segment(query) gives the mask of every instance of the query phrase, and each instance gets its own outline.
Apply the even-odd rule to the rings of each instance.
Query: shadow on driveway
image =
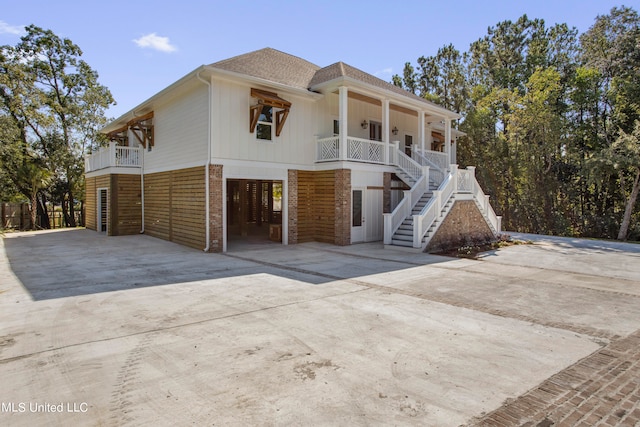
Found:
[[[380,243],[357,245],[342,247],[327,244],[313,243],[285,246],[281,245],[249,246],[235,245],[229,254],[211,254],[144,235],[109,237],[84,228],[52,231],[14,233],[6,235],[3,240],[5,253],[12,271],[35,301],[146,287],[217,279],[264,273],[293,279],[313,285],[385,272],[397,271],[423,265],[450,261],[452,259],[420,253],[410,253],[384,249]]]

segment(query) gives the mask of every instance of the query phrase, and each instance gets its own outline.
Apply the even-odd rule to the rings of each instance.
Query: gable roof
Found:
[[[221,70],[249,76],[303,90],[314,92],[323,85],[337,79],[346,78],[397,94],[442,110],[447,110],[434,103],[343,62],[338,62],[323,68],[296,56],[268,47],[210,64],[209,68]]]
[[[250,76],[293,87],[300,89],[307,89],[316,72],[320,67],[310,62],[295,56],[270,48],[266,48],[234,57],[210,64],[209,67],[222,70]]]
[[[102,132],[110,132],[120,127],[139,114],[143,114],[153,110],[153,104],[159,100],[187,87],[200,79],[200,74],[205,74],[217,71],[236,74],[241,78],[245,76],[251,77],[283,86],[287,86],[298,91],[318,96],[318,90],[327,84],[340,79],[347,79],[390,92],[424,104],[449,116],[455,118],[459,115],[423,98],[356,68],[342,62],[338,62],[323,68],[299,57],[271,48],[265,48],[213,63],[207,66],[201,66],[151,97],[103,128]]]
[[[390,91],[402,96],[405,96],[441,109],[444,108],[434,103],[401,88],[356,68],[340,61],[319,70],[315,74],[309,85],[309,89],[312,90],[316,87],[334,80],[345,77],[382,89]]]

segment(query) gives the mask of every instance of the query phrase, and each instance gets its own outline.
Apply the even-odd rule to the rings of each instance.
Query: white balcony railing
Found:
[[[385,142],[370,140],[354,137],[347,137],[347,143],[346,158],[341,160],[340,151],[340,142],[339,135],[327,138],[322,138],[317,140],[317,161],[327,161],[344,160],[380,164],[386,164],[386,157]]]
[[[91,172],[102,169],[112,167],[140,168],[142,155],[140,148],[132,147],[126,147],[118,146],[112,142],[109,146],[101,149],[95,153],[85,155],[85,172]]]

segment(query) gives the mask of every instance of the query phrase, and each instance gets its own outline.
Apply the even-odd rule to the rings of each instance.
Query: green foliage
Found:
[[[635,10],[623,7],[612,9],[608,15],[597,17],[593,26],[579,37],[576,29],[563,24],[548,26],[540,19],[530,19],[525,15],[514,21],[504,21],[488,28],[487,34],[471,44],[468,51],[461,54],[451,45],[442,47],[435,56],[418,58],[416,69],[407,62],[403,79],[394,79],[395,83],[461,114],[463,118],[457,127],[467,134],[458,140],[458,160],[461,165],[474,164],[478,166],[476,173],[485,190],[492,195],[492,201],[506,229],[554,234],[621,238],[625,227],[629,228],[628,238],[639,239],[635,195],[639,159],[636,124],[640,118],[640,20]]]
[[[98,141],[98,130],[107,123],[103,113],[114,101],[108,89],[98,83],[98,74],[81,58],[82,50],[68,39],[60,38],[50,31],[31,25],[26,28],[26,34],[16,46],[0,46],[0,116],[1,134],[0,161],[10,177],[16,190],[32,201],[32,210],[35,210],[35,194],[56,199],[62,204],[68,226],[75,226],[74,211],[78,195],[83,193],[83,160],[85,152],[94,141]]]

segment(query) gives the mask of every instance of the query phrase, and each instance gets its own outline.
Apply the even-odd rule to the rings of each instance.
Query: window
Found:
[[[257,139],[266,140],[272,141],[272,134],[273,112],[273,107],[269,106],[263,106],[259,116],[256,131],[256,135]]]
[[[251,97],[256,98],[258,102],[250,107],[250,120],[249,127],[251,133],[256,132],[256,139],[272,141],[275,129],[275,137],[280,136],[291,107],[291,103],[280,97],[275,93],[253,88],[251,90]]]
[[[372,140],[378,141],[382,141],[382,124],[378,122],[372,121],[371,120],[369,125],[370,133],[369,139]]]
[[[404,149],[405,153],[407,156],[411,156],[412,142],[412,135],[410,135],[406,134],[405,137],[404,145],[405,145]]]
[[[340,128],[339,125],[339,120],[335,119],[333,121],[333,135],[335,136],[339,135],[340,131],[339,133]]]
[[[363,225],[362,216],[363,210],[362,201],[362,190],[353,190],[352,195],[352,227],[359,227]]]

